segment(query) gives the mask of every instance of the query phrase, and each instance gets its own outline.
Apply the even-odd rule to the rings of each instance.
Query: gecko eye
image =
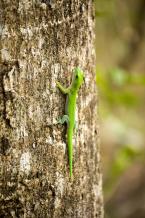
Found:
[[[78,75],[76,75],[76,79],[78,79]]]

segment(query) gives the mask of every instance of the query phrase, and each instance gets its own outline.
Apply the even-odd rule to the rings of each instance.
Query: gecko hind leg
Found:
[[[69,116],[68,115],[64,115],[63,117],[58,119],[58,123],[61,124],[67,123],[68,125],[69,121]]]

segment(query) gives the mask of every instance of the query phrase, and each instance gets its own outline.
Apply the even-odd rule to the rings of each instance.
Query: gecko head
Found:
[[[74,85],[76,89],[80,89],[79,88],[83,82],[84,78],[84,73],[81,69],[77,67],[77,68],[74,69],[73,74],[73,85]]]

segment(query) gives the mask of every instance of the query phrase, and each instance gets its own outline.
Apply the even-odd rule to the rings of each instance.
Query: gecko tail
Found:
[[[73,133],[73,129],[70,128],[68,132],[68,155],[69,169],[70,177],[72,180],[73,174],[73,148],[72,141]]]
[[[73,146],[71,146],[73,145],[69,146],[68,152],[69,164],[69,171],[70,177],[72,180],[73,174],[73,148],[72,150]]]

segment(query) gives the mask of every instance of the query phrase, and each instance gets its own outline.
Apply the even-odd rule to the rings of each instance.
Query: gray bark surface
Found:
[[[94,218],[103,218],[102,201],[102,180],[100,170],[100,156],[98,131],[97,96],[94,71],[95,57],[93,45],[94,41],[94,33],[93,4],[91,0],[58,0],[54,1],[48,0],[1,0],[0,5],[0,35],[1,39],[0,72],[0,217],[49,218],[69,218],[73,217]],[[67,149],[65,138],[66,127],[57,124],[57,118],[64,114],[65,96],[62,95],[56,87],[55,82],[57,79],[67,87],[71,80],[72,74],[72,70],[75,66],[79,66],[85,71],[85,82],[80,90],[77,105],[77,112],[78,129],[74,138],[74,152],[73,171],[74,177],[72,182],[69,177],[69,171]]]

